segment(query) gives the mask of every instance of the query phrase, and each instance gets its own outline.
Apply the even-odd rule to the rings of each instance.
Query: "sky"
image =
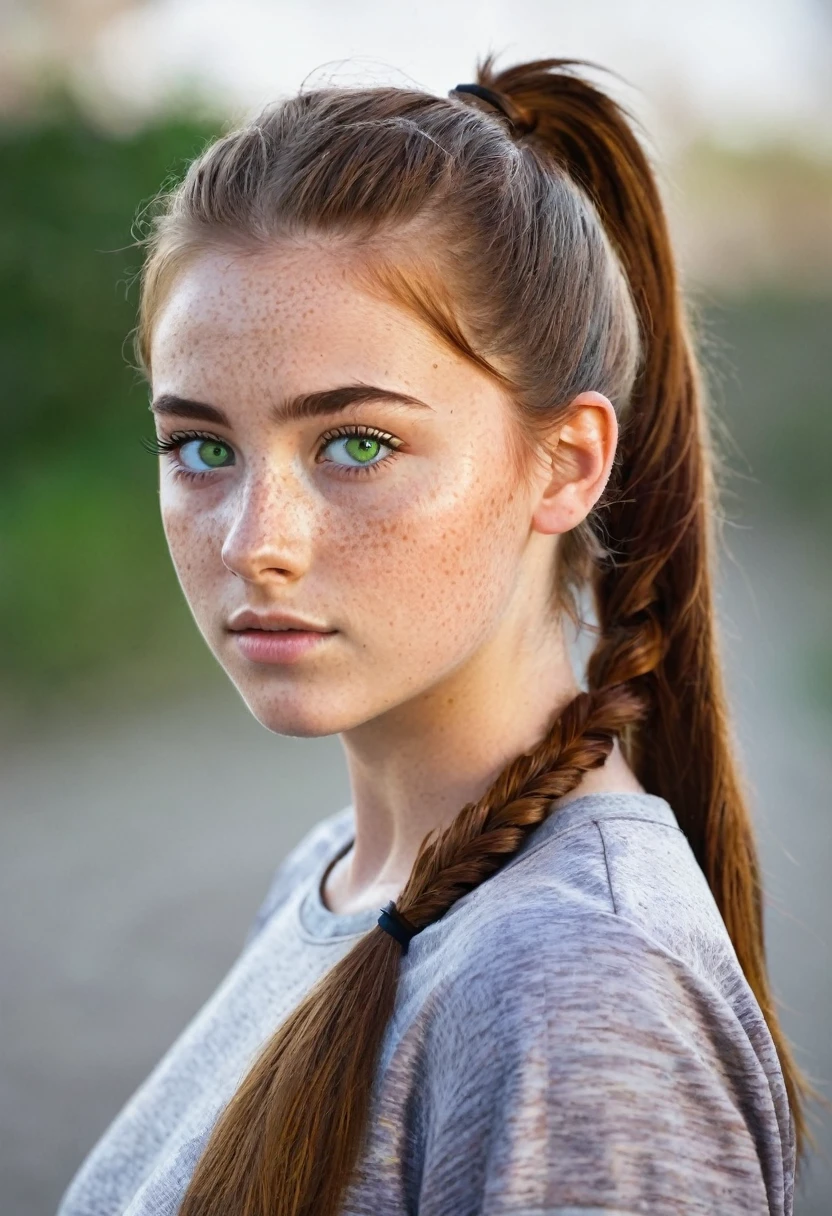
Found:
[[[244,114],[307,83],[413,83],[440,94],[473,77],[476,59],[491,50],[499,52],[498,67],[534,57],[567,56],[587,57],[623,75],[630,84],[614,85],[612,91],[643,119],[660,145],[706,132],[723,142],[740,147],[782,138],[832,153],[832,4],[821,0],[450,0],[232,0],[154,0],[112,17],[76,71],[79,90],[116,125],[153,112],[170,95],[192,85],[218,111]]]

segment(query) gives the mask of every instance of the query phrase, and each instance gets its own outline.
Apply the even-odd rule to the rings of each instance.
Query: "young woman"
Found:
[[[714,634],[710,562],[713,493],[701,393],[657,185],[624,113],[564,60],[541,60],[496,73],[490,58],[445,98],[398,88],[313,90],[271,107],[203,151],[155,220],[143,275],[137,350],[152,387],[165,533],[183,590],[204,638],[260,723],[280,735],[342,737],[353,802],[322,820],[283,861],[236,965],[95,1147],[63,1199],[59,1216],[550,1216],[577,1213],[789,1214],[805,1129],[802,1105],[809,1092],[779,1027],[766,979],[758,856],[732,753]],[[587,592],[594,606],[596,641],[581,681],[570,664],[567,627]]]

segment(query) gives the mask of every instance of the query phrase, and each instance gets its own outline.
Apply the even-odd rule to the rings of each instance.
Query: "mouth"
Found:
[[[230,632],[239,633],[253,632],[284,633],[311,633],[326,634],[334,631],[295,615],[291,612],[279,609],[276,606],[270,610],[260,612],[250,609],[240,610],[233,614],[226,623],[226,627]]]
[[[238,649],[248,661],[261,664],[294,664],[312,652],[325,647],[329,639],[337,634],[338,630],[328,631],[306,630],[293,627],[280,628],[274,627],[259,628],[249,627],[231,631]]]

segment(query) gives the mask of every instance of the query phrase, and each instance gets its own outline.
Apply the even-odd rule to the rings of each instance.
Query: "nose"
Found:
[[[287,580],[298,578],[308,566],[312,533],[308,506],[304,504],[301,489],[284,468],[265,467],[257,472],[250,472],[236,497],[230,505],[231,516],[221,551],[222,563],[235,575],[251,582],[272,578]]]

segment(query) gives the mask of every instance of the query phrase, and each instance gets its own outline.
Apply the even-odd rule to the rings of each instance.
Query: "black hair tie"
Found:
[[[378,925],[399,942],[403,946],[402,954],[407,953],[410,940],[420,930],[409,921],[396,907],[395,901],[391,900],[381,911],[381,915],[378,919]]]
[[[530,121],[512,101],[506,95],[487,87],[474,83],[463,83],[455,86],[449,93],[449,97],[455,94],[466,93],[471,94],[484,101],[497,110],[508,119],[518,135],[528,134],[537,126],[536,117]]]

